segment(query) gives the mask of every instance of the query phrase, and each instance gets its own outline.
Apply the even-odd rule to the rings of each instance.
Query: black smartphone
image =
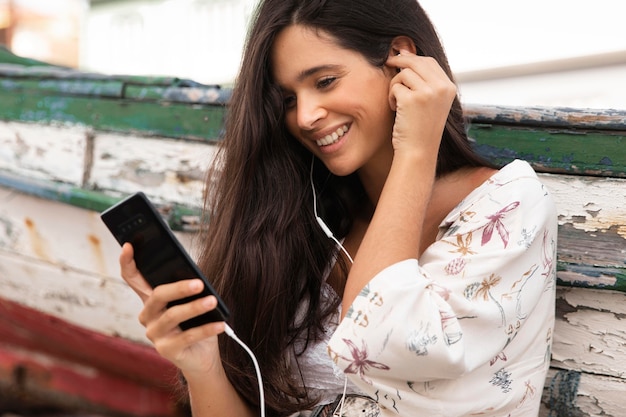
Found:
[[[230,314],[224,303],[172,232],[168,225],[154,206],[142,191],[133,194],[101,213],[101,218],[121,246],[126,242],[132,243],[134,251],[134,258],[137,268],[152,287],[185,279],[200,278],[204,283],[204,290],[199,294],[169,303],[168,307],[189,302],[196,299],[210,295],[214,295],[218,301],[217,308],[211,311],[180,323],[180,327],[184,330],[211,322],[227,320]]]

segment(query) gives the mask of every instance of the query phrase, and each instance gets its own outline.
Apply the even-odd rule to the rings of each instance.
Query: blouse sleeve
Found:
[[[529,317],[553,316],[553,304],[544,302],[546,293],[553,291],[555,274],[556,214],[552,199],[537,178],[529,175],[500,184],[490,184],[488,190],[468,203],[462,204],[444,221],[438,240],[418,259],[408,259],[390,266],[378,274],[364,287],[347,312],[329,343],[329,352],[333,360],[354,382],[363,387],[374,384],[390,387],[441,379],[454,379],[471,372],[498,357],[509,344],[534,344],[540,337],[528,332],[520,333]]]

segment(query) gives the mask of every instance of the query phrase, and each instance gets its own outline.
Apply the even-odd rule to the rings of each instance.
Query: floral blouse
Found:
[[[525,416],[537,416],[549,362],[554,321],[557,221],[555,206],[549,193],[526,162],[514,161],[503,168],[464,199],[442,222],[437,239],[418,260],[410,259],[391,265],[374,277],[362,290],[329,340],[328,352],[335,365],[343,370],[353,384],[378,402],[382,416]]]

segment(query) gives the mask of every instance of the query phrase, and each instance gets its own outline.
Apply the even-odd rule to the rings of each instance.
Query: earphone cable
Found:
[[[229,325],[225,323],[225,333],[241,346],[248,354],[252,360],[254,365],[258,383],[259,387],[259,396],[261,417],[265,417],[265,402],[263,385],[260,367],[256,358],[254,354],[248,346],[242,341],[238,337],[233,330]]]
[[[310,182],[313,198],[313,203],[314,215],[317,222],[322,229],[324,231],[328,238],[332,239],[343,252],[352,263],[354,262],[352,258],[341,242],[339,242],[330,229],[325,223],[318,215],[317,210],[317,198],[313,180],[314,155],[311,160],[310,175]]]

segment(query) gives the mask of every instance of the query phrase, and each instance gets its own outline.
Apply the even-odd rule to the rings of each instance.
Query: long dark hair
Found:
[[[359,52],[374,66],[382,67],[388,55],[392,39],[400,35],[409,36],[414,42],[420,55],[434,57],[452,79],[445,54],[432,24],[416,0],[264,0],[259,4],[246,44],[240,71],[234,87],[225,124],[225,136],[207,180],[206,202],[207,226],[202,235],[203,249],[198,262],[232,311],[231,325],[240,337],[255,353],[262,367],[268,415],[283,416],[314,405],[316,399],[307,395],[297,369],[291,369],[287,354],[297,336],[313,342],[320,336],[324,321],[339,303],[322,303],[320,294],[329,262],[336,256],[344,274],[348,272],[333,244],[320,229],[313,217],[309,170],[312,156],[286,131],[282,95],[273,80],[270,53],[276,35],[288,25],[300,24],[331,35],[340,46]],[[319,212],[340,239],[347,234],[358,211],[366,201],[362,186],[355,174],[336,178],[317,160],[314,180],[319,191]],[[467,139],[460,102],[456,99],[449,114],[439,153],[437,173],[441,175],[465,166],[481,166],[485,165],[473,152]],[[245,352],[227,337],[220,337],[220,346],[222,361],[229,379],[242,397],[252,405],[258,405],[258,388],[252,364]],[[298,309],[306,306],[304,314],[298,316]]]

